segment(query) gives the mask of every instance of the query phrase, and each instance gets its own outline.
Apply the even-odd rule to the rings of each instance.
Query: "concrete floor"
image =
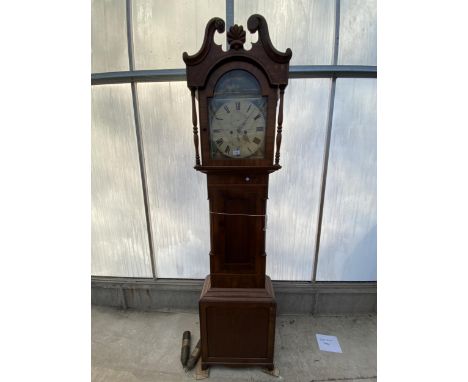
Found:
[[[243,381],[282,381],[293,382],[344,381],[365,382],[376,381],[376,315],[316,317],[301,315],[299,316],[278,316],[276,328],[275,365],[279,370],[280,377],[276,377],[266,374],[259,367],[243,368],[211,367],[208,381],[238,382]],[[192,349],[199,338],[198,315],[190,313],[172,313],[125,311],[109,308],[92,306],[92,382],[150,382],[159,381],[163,382],[194,381],[195,370],[185,373],[180,363],[180,351],[182,332],[189,329],[192,334]],[[338,336],[343,353],[331,353],[319,351],[315,337],[316,333]]]

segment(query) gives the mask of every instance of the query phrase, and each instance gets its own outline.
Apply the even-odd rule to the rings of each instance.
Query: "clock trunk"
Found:
[[[210,262],[212,287],[234,288],[238,287],[247,288],[263,288],[265,277],[265,244],[266,210],[268,175],[246,171],[236,174],[225,173],[225,174],[208,175],[208,194],[210,209],[211,243]]]

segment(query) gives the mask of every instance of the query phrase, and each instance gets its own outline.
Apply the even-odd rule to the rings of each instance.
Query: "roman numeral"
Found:
[[[230,110],[227,105],[224,105],[224,108],[228,114],[229,112],[230,114]]]
[[[253,119],[256,120],[261,117],[261,114],[257,114],[257,116]]]
[[[252,105],[253,104],[249,104],[249,106],[246,112],[248,112],[250,109]]]
[[[215,115],[215,119],[219,120],[223,120],[223,118],[220,118],[216,116]]]
[[[230,150],[230,146],[229,145],[225,147],[227,148],[223,151],[227,154],[229,154]]]
[[[223,142],[223,138],[219,138],[221,139],[216,140],[216,144],[219,146],[220,144],[221,146]]]
[[[263,126],[259,126],[257,127],[256,128],[257,133],[258,132],[263,131],[264,127]]]
[[[239,112],[240,108],[240,102],[236,102],[236,110],[238,110]]]
[[[261,141],[258,137],[255,137],[253,140],[254,143],[258,145]]]

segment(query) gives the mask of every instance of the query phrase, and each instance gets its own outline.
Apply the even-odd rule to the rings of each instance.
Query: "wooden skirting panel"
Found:
[[[91,300],[94,305],[119,307],[125,309],[132,309],[150,311],[183,312],[198,312],[198,303],[204,280],[170,279],[158,279],[126,278],[93,276],[91,280]],[[273,286],[276,297],[278,314],[311,314],[318,315],[375,313],[377,309],[377,282],[319,282],[315,283],[274,281]]]

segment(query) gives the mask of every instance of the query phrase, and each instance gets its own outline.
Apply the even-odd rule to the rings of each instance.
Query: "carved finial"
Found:
[[[237,24],[233,26],[232,26],[228,32],[227,31],[227,36],[228,42],[230,45],[230,49],[233,49],[238,50],[242,48],[246,40],[246,34],[242,26],[238,26]]]

